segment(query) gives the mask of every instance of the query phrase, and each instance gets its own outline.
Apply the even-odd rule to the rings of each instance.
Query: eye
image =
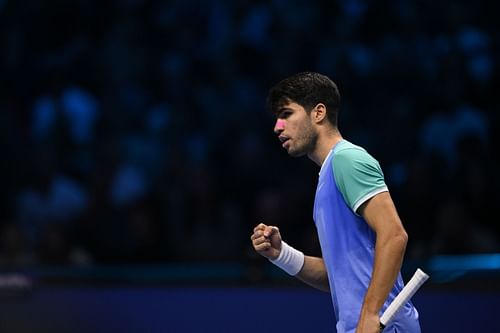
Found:
[[[293,113],[290,111],[283,111],[280,115],[279,119],[280,118],[282,119],[286,119]]]

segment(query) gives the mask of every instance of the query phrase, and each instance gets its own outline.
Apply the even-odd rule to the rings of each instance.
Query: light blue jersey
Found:
[[[371,278],[375,253],[375,245],[376,235],[363,218],[356,213],[357,209],[370,198],[377,194],[387,190],[379,163],[362,148],[354,145],[346,140],[342,140],[334,147],[325,160],[321,168],[314,206],[314,217],[321,247],[323,258],[328,274],[332,300],[337,321],[337,333],[354,333],[359,319],[362,304]],[[409,301],[383,332],[420,333],[418,313]],[[404,286],[400,273],[396,283],[382,309],[381,314]]]

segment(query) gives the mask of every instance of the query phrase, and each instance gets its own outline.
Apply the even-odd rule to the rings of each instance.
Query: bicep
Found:
[[[358,210],[359,214],[364,218],[367,223],[377,234],[382,233],[404,232],[403,226],[399,217],[395,206],[389,192],[384,192],[377,194],[362,204]]]

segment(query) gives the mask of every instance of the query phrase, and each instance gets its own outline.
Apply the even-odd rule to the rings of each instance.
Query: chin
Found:
[[[302,151],[290,150],[288,152],[289,156],[294,157],[301,157],[307,154],[305,153],[307,152]]]

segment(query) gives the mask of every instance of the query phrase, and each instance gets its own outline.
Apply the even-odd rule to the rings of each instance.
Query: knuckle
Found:
[[[254,247],[257,247],[255,248],[261,251],[263,250],[267,250],[270,246],[271,245],[267,242],[263,242],[259,244],[258,244]]]

